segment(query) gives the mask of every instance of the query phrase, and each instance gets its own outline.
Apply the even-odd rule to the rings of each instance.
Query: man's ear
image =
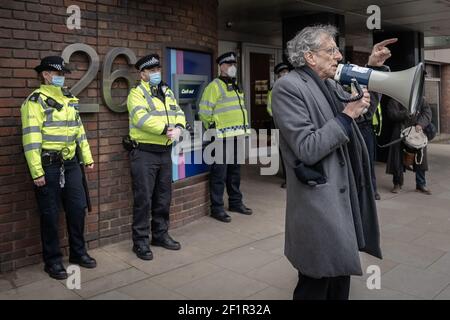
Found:
[[[314,66],[316,65],[315,58],[312,52],[306,52],[304,56],[305,60],[309,65]]]

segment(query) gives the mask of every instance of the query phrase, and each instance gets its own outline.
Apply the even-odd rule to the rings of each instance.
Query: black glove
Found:
[[[293,168],[297,177],[302,183],[313,187],[320,184],[325,184],[327,181],[325,176],[324,176],[322,167],[320,163],[313,166],[308,166],[301,162],[297,160],[297,166]]]

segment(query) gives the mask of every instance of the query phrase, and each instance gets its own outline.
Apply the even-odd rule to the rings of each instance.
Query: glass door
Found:
[[[424,90],[425,94],[425,98],[428,102],[432,111],[432,122],[437,129],[437,133],[440,134],[440,79],[436,78],[427,78],[425,82],[425,88]]]

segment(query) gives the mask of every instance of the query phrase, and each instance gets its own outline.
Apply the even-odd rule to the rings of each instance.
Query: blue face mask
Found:
[[[64,85],[65,77],[63,76],[52,76],[52,80],[51,81],[52,85],[60,87],[63,87]]]
[[[155,86],[159,85],[161,83],[162,79],[161,73],[159,72],[155,73],[149,74],[149,81],[150,85]]]

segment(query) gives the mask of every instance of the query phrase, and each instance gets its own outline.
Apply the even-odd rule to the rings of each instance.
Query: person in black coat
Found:
[[[377,110],[381,95],[377,93],[371,92],[370,95],[370,105],[366,113],[361,116],[355,120],[359,128],[367,147],[370,162],[372,183],[374,194],[376,200],[380,200],[381,198],[377,190],[376,176],[375,171],[376,147],[376,136],[373,125],[373,118]],[[390,70],[386,67],[380,67],[378,68],[374,68],[375,70],[386,71]]]
[[[423,97],[416,114],[410,115],[409,110],[405,108],[397,101],[389,97],[386,106],[386,111],[387,117],[393,122],[393,128],[391,140],[395,140],[399,138],[402,130],[410,126],[415,126],[416,131],[423,131],[431,122],[432,114],[431,109],[425,99]],[[388,158],[387,162],[386,173],[393,175],[393,182],[394,186],[391,192],[394,193],[399,193],[403,185],[404,181],[403,175],[406,169],[403,163],[403,145],[400,143],[391,146],[389,150]],[[428,171],[427,149],[426,147],[422,149],[423,155],[423,161],[418,165],[415,160],[412,168],[416,175],[416,191],[426,194],[431,194],[430,190],[426,185],[426,181],[425,172]]]

